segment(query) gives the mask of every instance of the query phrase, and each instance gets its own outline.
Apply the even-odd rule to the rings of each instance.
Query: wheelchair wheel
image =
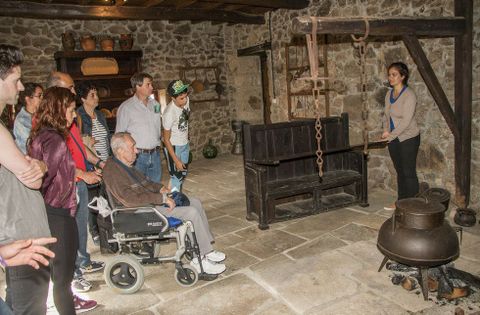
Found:
[[[143,268],[137,260],[136,258],[130,255],[120,255],[114,257],[107,265],[105,268],[104,275],[106,283],[115,291],[121,294],[132,294],[138,291],[143,286],[144,280],[144,273]]]
[[[183,265],[182,267],[176,269],[175,272],[174,276],[176,281],[180,286],[185,287],[189,287],[194,285],[198,280],[198,274],[196,270],[192,267],[187,265]]]

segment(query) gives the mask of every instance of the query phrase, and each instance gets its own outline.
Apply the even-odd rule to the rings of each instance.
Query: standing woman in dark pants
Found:
[[[75,164],[66,144],[66,138],[68,134],[68,128],[72,123],[75,116],[75,97],[67,88],[53,87],[46,90],[44,97],[34,118],[34,126],[31,132],[29,143],[29,151],[31,156],[45,162],[48,167],[48,171],[45,175],[41,190],[46,205],[48,221],[52,236],[56,237],[58,241],[50,247],[55,254],[51,267],[51,276],[53,283],[53,290],[54,302],[60,315],[75,315],[74,299],[71,288],[75,265],[75,261],[78,245],[78,233],[75,219],[76,205],[75,180]]]
[[[103,168],[104,163],[110,155],[109,131],[106,119],[103,113],[99,110],[97,108],[99,104],[99,99],[96,86],[91,81],[85,81],[76,88],[77,100],[81,105],[77,110],[77,124],[79,127],[82,136],[88,136],[92,139],[94,143],[91,147],[95,154],[99,157],[102,162],[99,162],[96,168]],[[88,223],[91,235],[95,245],[99,246],[99,229],[97,223],[97,218],[98,212],[88,211]],[[93,197],[98,195],[98,187],[91,187],[88,192],[89,194],[89,202]],[[94,165],[88,165],[87,169],[92,169]]]
[[[392,88],[387,94],[385,98],[385,110],[384,131],[381,138],[388,141],[388,149],[397,174],[398,200],[413,197],[419,192],[419,185],[416,170],[416,160],[420,143],[420,132],[414,117],[417,102],[415,93],[408,85],[409,71],[407,66],[403,63],[399,62],[394,62],[388,68],[388,77],[389,83]],[[386,210],[395,210],[395,205],[383,207]]]

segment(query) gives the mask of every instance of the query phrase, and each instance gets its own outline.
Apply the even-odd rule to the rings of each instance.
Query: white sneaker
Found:
[[[221,262],[225,260],[226,259],[226,255],[222,252],[215,250],[214,250],[204,256],[209,260],[213,262]]]
[[[202,260],[202,263],[203,271],[208,274],[219,274],[225,271],[226,270],[226,266],[224,264],[220,264],[209,261],[205,256]],[[200,265],[197,257],[194,257],[190,263],[190,265],[196,269],[198,273],[201,273]]]

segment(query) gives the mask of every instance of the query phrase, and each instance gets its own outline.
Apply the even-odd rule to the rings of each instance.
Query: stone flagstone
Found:
[[[220,280],[205,286],[197,290],[180,295],[173,299],[162,303],[155,307],[155,311],[159,314],[169,315],[174,314],[197,315],[228,314],[237,315],[250,314],[266,303],[270,303],[274,300],[270,293],[244,274],[237,274],[225,279]]]

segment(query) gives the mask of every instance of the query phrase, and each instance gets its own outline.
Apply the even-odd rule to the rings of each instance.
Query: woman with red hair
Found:
[[[40,189],[45,201],[49,226],[52,234],[58,241],[51,248],[55,255],[51,265],[51,276],[53,283],[53,291],[54,301],[59,314],[75,314],[74,299],[71,288],[78,245],[78,238],[77,227],[75,219],[76,205],[75,178],[75,164],[66,144],[66,139],[69,133],[69,129],[75,117],[75,96],[67,88],[53,87],[46,90],[44,97],[34,118],[34,125],[31,132],[28,146],[30,155],[45,162],[49,168]]]

